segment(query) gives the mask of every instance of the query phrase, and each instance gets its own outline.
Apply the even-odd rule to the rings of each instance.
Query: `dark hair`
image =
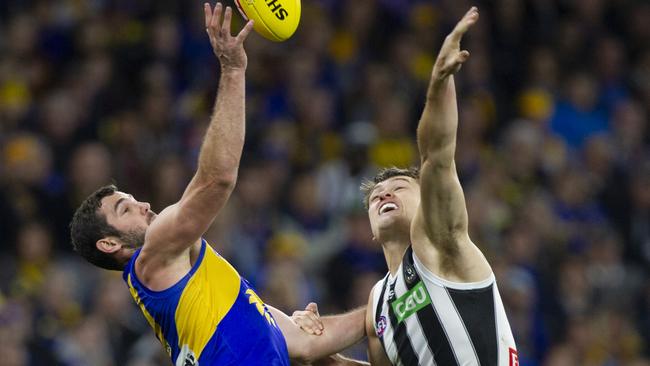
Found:
[[[93,193],[83,201],[76,211],[70,224],[70,230],[72,243],[74,250],[92,264],[99,267],[110,270],[123,270],[124,265],[111,255],[99,250],[96,245],[97,241],[108,236],[112,236],[121,237],[121,232],[106,222],[106,216],[99,211],[102,199],[115,193],[118,188],[114,185],[108,185],[99,189]]]
[[[410,177],[416,180],[419,180],[419,167],[414,167],[406,168],[406,169],[394,167],[390,167],[381,169],[371,180],[367,180],[362,183],[360,188],[364,196],[363,201],[365,209],[368,209],[369,205],[369,198],[376,185],[388,179],[398,176],[403,176]]]

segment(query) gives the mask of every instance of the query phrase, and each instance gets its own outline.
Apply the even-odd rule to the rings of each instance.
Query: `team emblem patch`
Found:
[[[406,281],[408,284],[412,284],[415,280],[416,278],[416,274],[414,268],[411,266],[407,266],[405,272],[406,276],[405,277]]]
[[[387,321],[385,316],[381,316],[377,322],[376,327],[377,336],[381,338],[382,337],[387,326]]]

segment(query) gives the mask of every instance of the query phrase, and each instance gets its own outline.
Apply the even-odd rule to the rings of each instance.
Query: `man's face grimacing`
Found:
[[[121,233],[120,238],[108,238],[100,239],[97,244],[99,249],[106,252],[111,252],[121,249],[118,247],[131,248],[137,248],[142,246],[144,242],[146,230],[157,215],[150,209],[150,203],[136,201],[132,195],[118,191],[111,195],[106,197],[101,200],[100,213],[104,215],[108,224],[112,226]]]
[[[368,213],[373,235],[375,238],[381,240],[394,235],[407,234],[410,232],[410,224],[416,213],[420,202],[420,189],[418,181],[413,178],[405,176],[395,176],[381,182],[376,185],[369,196]]]

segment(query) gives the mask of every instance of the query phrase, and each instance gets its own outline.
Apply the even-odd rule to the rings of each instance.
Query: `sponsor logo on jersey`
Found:
[[[517,350],[514,349],[510,347],[509,350],[509,366],[519,366],[518,355]]]
[[[376,327],[377,336],[380,338],[382,337],[387,327],[387,321],[386,317],[382,315],[377,322]]]
[[[391,303],[392,308],[397,318],[398,324],[424,307],[432,303],[423,281],[419,281],[414,287]]]

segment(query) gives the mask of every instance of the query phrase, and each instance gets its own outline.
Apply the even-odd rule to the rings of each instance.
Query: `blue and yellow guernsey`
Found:
[[[131,294],[162,344],[176,366],[239,365],[289,365],[288,352],[284,338],[273,317],[246,280],[242,278],[231,265],[202,240],[200,253],[191,271],[172,287],[163,291],[151,291],[139,281],[135,272],[134,264],[141,250],[136,251],[124,271],[123,276],[129,287]]]

